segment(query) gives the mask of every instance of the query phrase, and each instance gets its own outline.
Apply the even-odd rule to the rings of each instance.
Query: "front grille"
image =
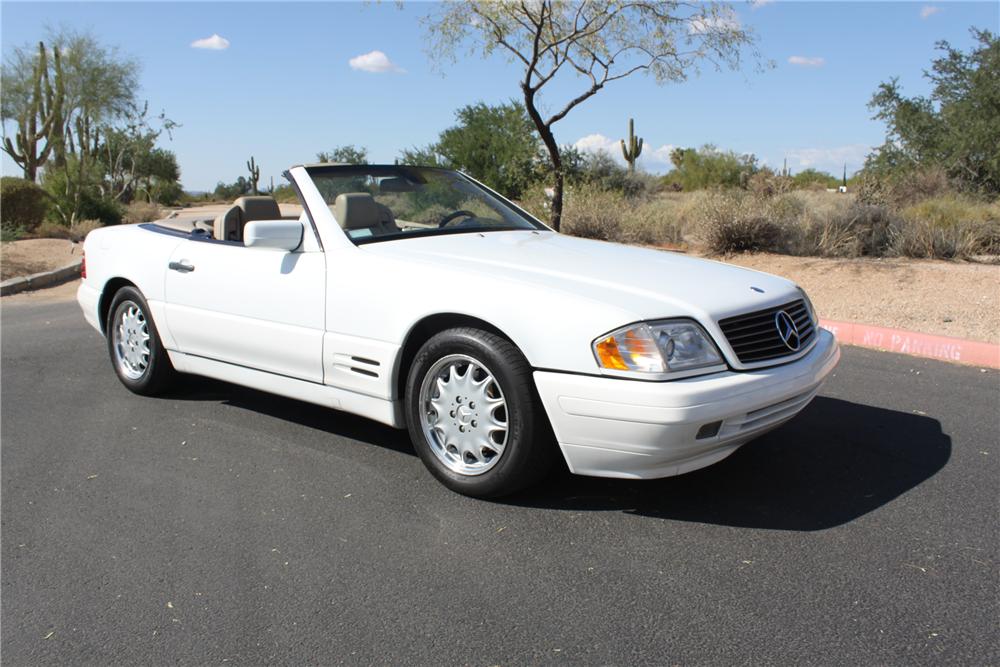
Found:
[[[720,320],[719,325],[740,362],[746,364],[775,359],[795,354],[807,348],[817,333],[804,301],[800,299],[790,303],[759,311]],[[790,349],[781,338],[776,322],[776,314],[784,310],[794,321],[799,333],[800,343],[796,350]]]

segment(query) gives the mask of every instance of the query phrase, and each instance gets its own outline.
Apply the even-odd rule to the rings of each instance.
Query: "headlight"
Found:
[[[697,323],[687,320],[671,320],[630,325],[601,337],[592,344],[599,367],[612,371],[660,375],[679,373],[724,364],[721,355],[705,331]]]

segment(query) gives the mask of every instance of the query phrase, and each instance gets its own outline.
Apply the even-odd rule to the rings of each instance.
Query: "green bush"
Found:
[[[22,226],[9,225],[5,223],[0,223],[0,241],[4,242],[17,241],[24,237],[25,231]]]
[[[20,227],[27,232],[32,232],[44,219],[48,210],[48,199],[44,190],[35,183],[21,178],[11,177],[1,177],[0,182],[0,218],[5,226],[13,228]]]

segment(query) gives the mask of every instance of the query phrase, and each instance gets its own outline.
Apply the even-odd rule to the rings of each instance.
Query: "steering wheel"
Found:
[[[464,216],[469,218],[473,218],[477,217],[475,213],[467,210],[457,210],[445,216],[439,223],[437,227],[443,228],[458,217]]]

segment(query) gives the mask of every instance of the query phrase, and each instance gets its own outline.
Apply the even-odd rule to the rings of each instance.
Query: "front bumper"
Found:
[[[728,372],[669,382],[652,382],[541,371],[534,372],[537,388],[568,466],[576,474],[609,477],[646,479],[673,476],[704,467],[725,458],[742,445],[794,417],[813,399],[841,356],[833,334],[821,329],[816,345],[806,356],[787,364],[749,372]],[[701,427],[721,421],[715,436],[696,438]]]

